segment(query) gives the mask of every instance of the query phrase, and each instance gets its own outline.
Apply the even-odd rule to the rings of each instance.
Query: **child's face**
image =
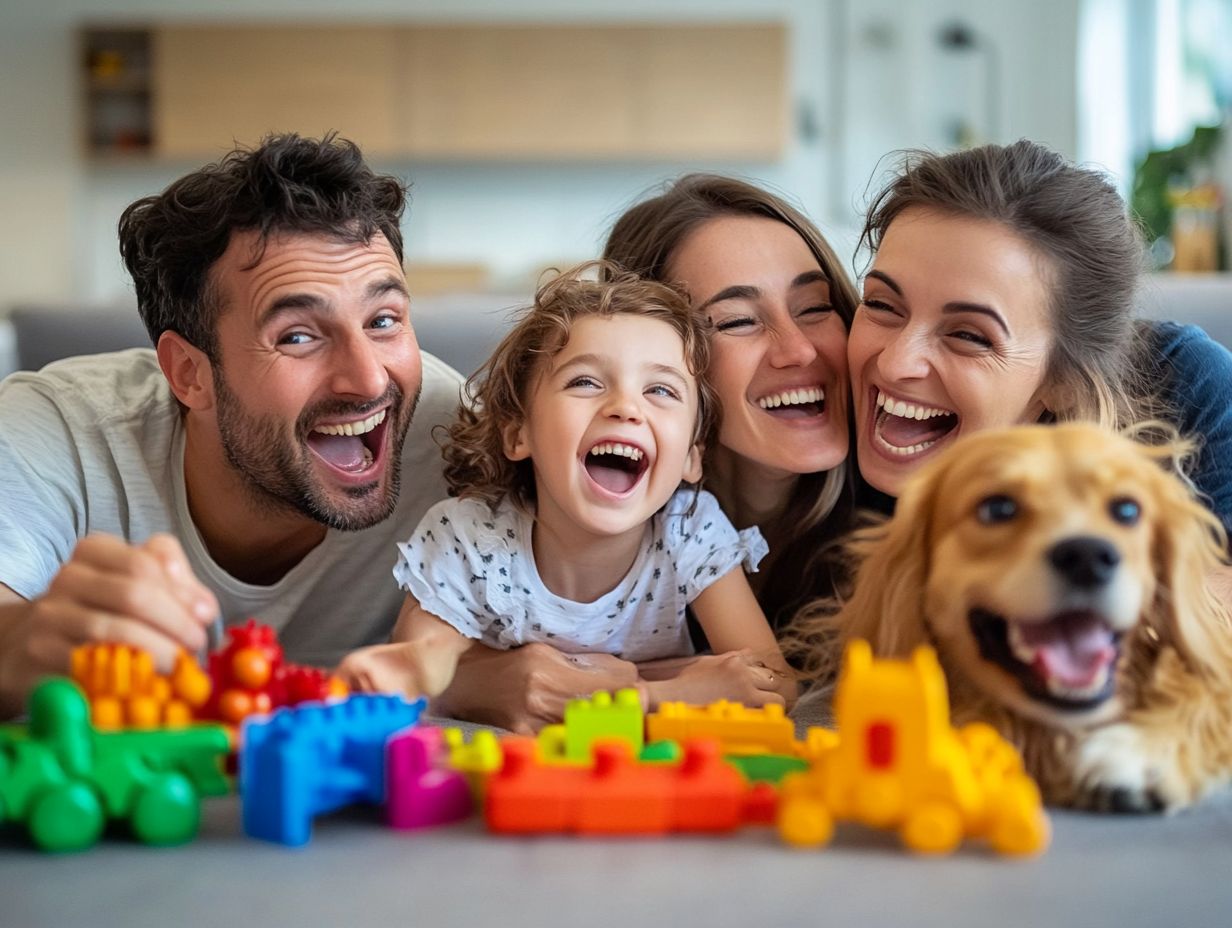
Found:
[[[550,520],[559,517],[591,534],[614,535],[640,528],[665,503],[683,480],[694,482],[701,478],[700,451],[692,439],[698,414],[697,384],[686,363],[682,339],[667,322],[647,317],[624,314],[607,317],[586,317],[575,322],[565,347],[541,365],[528,402],[526,422],[506,433],[506,455],[513,460],[531,459],[536,480],[537,518]]]

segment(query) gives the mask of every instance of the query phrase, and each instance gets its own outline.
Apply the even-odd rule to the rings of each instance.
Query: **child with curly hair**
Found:
[[[671,287],[637,278],[606,262],[593,262],[560,275],[540,288],[533,304],[468,384],[468,397],[444,447],[451,497],[431,508],[400,551],[394,574],[407,596],[389,643],[355,651],[338,668],[352,688],[434,696],[450,685],[460,656],[476,642],[501,650],[541,641],[569,654],[603,652],[640,665],[694,654],[685,614],[690,606],[714,653],[742,652],[753,670],[734,693],[731,675],[648,672],[638,685],[648,709],[670,698],[702,703],[726,697],[753,705],[794,702],[797,687],[745,576],[768,551],[757,528],[736,532],[711,494],[700,489],[702,448],[717,419],[715,398],[704,376],[710,355],[705,320],[691,312],[685,297]],[[596,269],[603,280],[586,279]]]

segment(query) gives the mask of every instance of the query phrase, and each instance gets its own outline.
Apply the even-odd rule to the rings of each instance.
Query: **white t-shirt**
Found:
[[[769,549],[756,527],[736,532],[711,493],[682,488],[649,521],[634,565],[613,589],[593,602],[577,603],[554,594],[543,583],[534,562],[532,543],[533,519],[505,500],[495,510],[476,499],[446,499],[431,508],[408,541],[398,545],[400,556],[393,572],[400,585],[417,598],[422,607],[465,635],[493,648],[506,649],[534,642],[546,642],[567,653],[604,652],[636,662],[693,654],[685,617],[686,606],[711,584],[740,565],[753,572]]]
[[[28,600],[42,594],[79,539],[90,532],[108,532],[138,544],[157,531],[178,536],[196,575],[216,593],[228,624],[252,616],[276,629],[290,660],[330,666],[351,648],[387,640],[403,597],[389,577],[394,542],[445,492],[440,451],[431,436],[432,427],[452,421],[459,400],[460,376],[440,360],[424,354],[422,394],[403,448],[401,493],[394,515],[376,526],[355,533],[328,529],[324,540],[278,582],[264,587],[241,582],[220,568],[209,555],[188,511],[183,465],[185,435],[180,410],[150,348],[69,359],[48,366],[38,373],[18,372],[0,382],[0,581]]]

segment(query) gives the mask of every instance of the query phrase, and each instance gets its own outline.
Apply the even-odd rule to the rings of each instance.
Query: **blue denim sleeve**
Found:
[[[1191,475],[1195,485],[1208,505],[1232,535],[1232,352],[1212,339],[1198,326],[1159,323],[1154,326],[1159,364],[1164,375],[1163,398],[1175,412],[1175,424],[1183,435],[1200,441],[1197,461]]]

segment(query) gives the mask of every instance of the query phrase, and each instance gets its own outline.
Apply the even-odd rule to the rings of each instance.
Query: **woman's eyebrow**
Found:
[[[987,316],[997,323],[1007,336],[1011,334],[1008,326],[1002,315],[992,307],[984,304],[962,301],[952,301],[945,304],[942,308],[942,312],[947,314],[962,313],[977,313]],[[892,290],[900,297],[904,296],[902,287],[889,275],[882,271],[874,270],[867,271],[866,278],[873,278],[882,282]]]
[[[794,288],[800,287],[815,283],[824,283],[828,285],[830,281],[829,277],[821,270],[811,270],[802,273],[793,280],[790,286]]]
[[[945,304],[942,308],[942,312],[947,314],[958,313],[976,313],[984,315],[995,321],[1008,337],[1011,334],[1007,324],[1001,314],[991,307],[983,304],[960,301],[954,301]]]
[[[761,292],[759,288],[748,285],[732,285],[721,290],[703,303],[696,309],[699,312],[718,302],[733,299],[753,300],[761,296]]]
[[[872,278],[880,281],[890,288],[900,297],[904,295],[902,288],[891,276],[879,270],[873,269],[866,273],[866,278]]]

